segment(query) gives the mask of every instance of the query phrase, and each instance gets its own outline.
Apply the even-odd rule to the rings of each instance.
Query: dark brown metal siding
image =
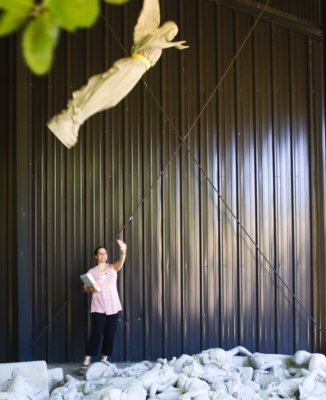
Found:
[[[3,117],[1,122],[0,137],[0,160],[1,164],[0,171],[0,277],[2,284],[0,310],[0,319],[1,323],[0,336],[0,341],[3,345],[0,351],[0,360],[18,359],[17,338],[17,320],[16,316],[17,292],[17,275],[15,266],[17,265],[17,258],[15,242],[16,227],[15,172],[16,170],[14,152],[13,150],[15,141],[15,121],[7,117],[14,113],[15,103],[14,87],[10,87],[15,71],[16,70],[12,69],[14,57],[13,50],[15,45],[9,40],[4,40],[0,42],[0,53],[5,54],[8,58],[8,63],[1,62],[0,67],[1,90],[0,103]]]
[[[305,20],[317,25],[322,25],[322,4],[320,0],[270,0],[269,7],[274,9]],[[253,1],[262,5],[266,4],[266,0],[253,0]]]
[[[10,254],[1,254],[1,277],[8,282],[0,314],[11,321],[1,335],[9,351],[0,350],[1,361],[34,358],[53,362],[80,361],[88,333],[88,298],[81,290],[79,275],[94,264],[93,251],[99,243],[108,246],[111,262],[118,256],[115,240],[121,236],[128,244],[126,267],[119,273],[118,288],[124,307],[119,323],[114,353],[114,360],[140,360],[191,354],[210,347],[230,348],[240,344],[253,351],[291,353],[300,348],[322,351],[325,346],[324,275],[324,133],[323,46],[321,33],[315,25],[292,20],[288,27],[285,17],[266,12],[255,26],[262,8],[253,8],[253,2],[162,1],[162,21],[176,20],[180,29],[178,39],[186,39],[191,48],[182,51],[167,49],[157,64],[118,106],[92,117],[81,127],[78,144],[69,151],[46,129],[45,122],[66,106],[67,99],[94,74],[102,72],[117,59],[129,53],[134,26],[142,1],[133,1],[122,7],[105,6],[102,16],[93,29],[62,36],[50,76],[41,78],[30,75],[19,58],[9,57],[7,67],[1,67],[16,92],[11,95],[8,82],[0,98],[9,100],[3,109],[6,126],[1,132],[2,154],[1,186],[7,189],[1,193],[1,248]],[[304,15],[310,22],[317,2]],[[21,290],[15,299],[16,275]],[[17,258],[17,265],[7,269],[7,264]],[[9,54],[15,48],[12,43],[4,50]],[[15,66],[18,73],[8,74]],[[19,344],[18,355],[12,349]]]

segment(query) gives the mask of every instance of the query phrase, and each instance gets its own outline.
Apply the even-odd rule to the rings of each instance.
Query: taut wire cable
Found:
[[[167,114],[158,100],[143,78],[141,79],[144,85],[158,106],[160,110],[170,125],[180,141],[174,152],[169,158],[164,167],[154,179],[147,191],[131,213],[126,223],[120,229],[114,238],[119,238],[119,236],[129,224],[138,210],[149,196],[159,180],[165,173],[171,162],[175,157],[183,145],[201,172],[218,196],[221,201],[249,240],[254,245],[256,250],[275,274],[279,280],[297,303],[306,316],[310,319],[317,329],[326,337],[320,325],[316,320],[306,309],[297,296],[280,275],[279,273],[264,254],[256,242],[242,224],[240,220],[226,202],[193,153],[185,141],[191,133],[223,82],[235,63],[244,47],[254,31],[258,23],[261,19],[272,0],[267,0],[261,11],[236,52],[217,84],[184,136],[182,136]],[[51,324],[61,313],[75,295],[76,291],[60,308],[51,320],[29,346],[34,346],[47,330]],[[105,24],[124,53],[128,56],[128,53],[122,44],[120,40],[102,13],[102,18]],[[112,248],[114,241],[108,247]]]
[[[164,167],[153,181],[148,190],[132,212],[128,220],[121,228],[116,237],[117,239],[122,231],[123,232],[133,218],[135,214],[147,198],[158,181],[166,171],[169,165],[183,145],[204,176],[218,196],[226,208],[235,220],[245,235],[255,247],[257,252],[261,255],[263,259],[269,266],[283,285],[300,307],[305,314],[313,323],[319,331],[326,337],[319,323],[306,309],[298,297],[281,276],[277,270],[266,257],[256,242],[251,236],[232,209],[228,205],[221,194],[198,161],[189,147],[185,142],[189,135],[197,124],[199,120],[218,90],[235,63],[244,47],[254,31],[256,27],[272,0],[267,0],[260,13],[241,44],[212,92],[192,124],[183,138],[169,117],[156,97],[143,78],[141,79],[144,85],[160,109],[160,110],[171,126],[178,137],[180,142],[174,152],[170,157]],[[102,14],[103,19],[106,24],[117,41],[119,45],[126,55],[128,54],[126,50],[110,25]],[[109,246],[112,247],[113,243]]]

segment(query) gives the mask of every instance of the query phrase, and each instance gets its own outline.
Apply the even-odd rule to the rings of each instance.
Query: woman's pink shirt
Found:
[[[107,264],[107,267],[104,273],[100,273],[100,272],[97,266],[95,266],[88,271],[92,274],[97,283],[101,288],[101,292],[93,292],[91,302],[91,308],[90,312],[104,313],[107,315],[117,314],[116,313],[122,310],[122,307],[117,289],[117,271],[109,264]]]

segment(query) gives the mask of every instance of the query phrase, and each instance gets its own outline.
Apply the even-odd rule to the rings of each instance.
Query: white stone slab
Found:
[[[49,389],[47,365],[45,361],[30,361],[32,362],[4,363],[0,364],[0,399],[6,399],[23,400],[27,399],[40,400],[44,400],[49,398]]]

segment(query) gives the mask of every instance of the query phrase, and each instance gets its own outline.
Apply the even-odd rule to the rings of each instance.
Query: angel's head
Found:
[[[168,21],[158,28],[158,33],[161,38],[163,38],[168,41],[172,41],[177,34],[178,32],[178,28],[176,24],[172,21]]]

